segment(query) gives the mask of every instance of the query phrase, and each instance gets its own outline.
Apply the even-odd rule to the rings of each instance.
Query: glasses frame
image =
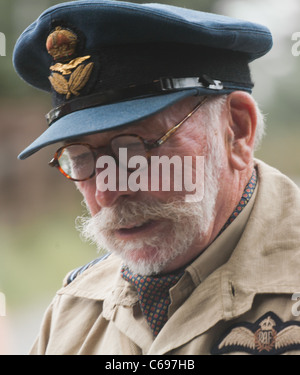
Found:
[[[154,141],[149,141],[136,134],[121,134],[111,138],[107,146],[98,147],[94,147],[87,143],[81,142],[75,142],[67,144],[59,148],[55,153],[52,159],[48,164],[51,167],[55,167],[67,178],[73,181],[79,182],[88,180],[94,177],[96,172],[96,162],[99,154],[104,152],[113,156],[118,164],[119,161],[117,156],[113,151],[111,146],[111,142],[115,139],[119,137],[128,136],[133,136],[139,139],[143,144],[145,148],[146,153],[146,157],[149,163],[151,154],[151,150],[160,146],[166,142],[197,110],[207,101],[207,96],[199,103],[178,123],[171,128],[161,137]],[[94,161],[94,169],[92,174],[88,177],[84,179],[75,179],[68,175],[61,167],[59,163],[59,158],[62,151],[66,148],[73,145],[81,145],[89,148],[93,155]]]

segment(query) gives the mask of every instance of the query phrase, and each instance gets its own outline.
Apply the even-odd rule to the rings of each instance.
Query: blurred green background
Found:
[[[46,165],[56,147],[49,147],[25,161],[17,160],[17,154],[47,127],[43,116],[50,108],[50,98],[44,93],[30,87],[20,80],[14,72],[11,60],[13,47],[20,33],[47,8],[60,2],[56,0],[0,0],[0,31],[6,36],[6,56],[0,56],[0,240],[0,292],[4,293],[6,298],[6,317],[0,317],[0,353],[19,354],[27,353],[37,333],[43,313],[68,271],[89,261],[97,256],[96,249],[82,242],[74,227],[75,217],[82,214],[81,196],[72,184]],[[292,56],[292,35],[300,29],[300,4],[298,0],[287,0],[283,2],[279,0],[166,0],[157,2],[170,4],[242,18],[267,25],[271,29],[274,39],[274,49],[266,56],[251,65],[253,79],[255,83],[254,96],[263,111],[267,116],[267,134],[256,156],[276,167],[293,179],[296,183],[300,183],[300,148],[298,144],[300,140],[299,113],[300,57]],[[140,4],[146,1],[132,1]]]

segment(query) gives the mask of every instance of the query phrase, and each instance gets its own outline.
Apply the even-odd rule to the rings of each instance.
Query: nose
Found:
[[[116,202],[119,197],[124,196],[130,196],[136,193],[130,189],[128,185],[128,171],[123,167],[118,167],[115,160],[112,156],[106,155],[97,160],[96,169],[96,177],[95,181],[96,185],[95,196],[96,201],[99,207],[110,207]]]

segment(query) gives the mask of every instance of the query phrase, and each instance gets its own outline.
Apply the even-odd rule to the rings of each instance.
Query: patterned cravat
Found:
[[[156,276],[142,276],[137,274],[133,274],[127,267],[124,267],[121,272],[123,278],[135,286],[137,291],[141,308],[144,315],[155,337],[168,319],[168,307],[170,303],[169,292],[170,288],[176,284],[181,277],[183,273],[172,275],[167,275],[155,277]]]
[[[142,276],[137,274],[133,274],[127,267],[123,267],[121,271],[121,276],[135,287],[137,291],[141,308],[144,315],[154,335],[157,336],[161,329],[168,319],[168,308],[170,304],[170,299],[169,292],[170,288],[176,284],[183,274],[184,271],[174,275],[166,275],[154,277],[155,276]],[[248,203],[255,189],[257,178],[256,171],[254,168],[251,178],[246,186],[239,203],[232,214],[227,221],[220,232],[219,235],[230,225]]]

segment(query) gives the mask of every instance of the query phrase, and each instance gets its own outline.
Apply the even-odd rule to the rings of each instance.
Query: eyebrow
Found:
[[[75,143],[80,142],[83,140],[81,139],[77,137],[78,138],[70,138],[63,141],[62,140],[63,145],[65,145],[71,143]]]

